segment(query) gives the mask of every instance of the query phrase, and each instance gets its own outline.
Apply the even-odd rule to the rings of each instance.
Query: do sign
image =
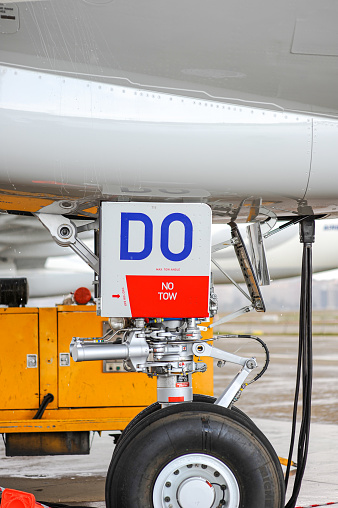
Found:
[[[208,317],[210,261],[211,211],[206,204],[129,203],[113,203],[103,202],[101,209],[100,242],[101,261],[100,280],[101,315],[111,317]]]

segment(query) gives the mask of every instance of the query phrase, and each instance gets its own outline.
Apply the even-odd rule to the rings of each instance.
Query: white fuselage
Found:
[[[187,5],[157,3],[150,0],[140,6],[134,2],[44,0],[4,4],[12,13],[0,21],[0,125],[2,145],[0,156],[0,208],[6,210],[36,212],[56,201],[65,201],[73,215],[98,205],[100,201],[117,199],[206,202],[212,206],[214,219],[225,223],[232,218],[241,221],[263,217],[258,208],[261,203],[277,216],[288,217],[296,213],[335,214],[338,206],[336,187],[333,183],[338,163],[338,127],[335,55],[336,32],[328,32],[327,45],[331,42],[330,60],[313,33],[314,43],[319,45],[315,60],[303,40],[313,20],[311,7],[289,1],[284,4],[263,1],[259,9],[246,1],[244,11],[230,2],[217,1],[212,7],[198,0],[188,17]],[[326,13],[327,24],[338,9],[332,4]],[[305,76],[317,77],[316,83],[300,81]],[[322,68],[329,72],[324,75],[316,72]]]

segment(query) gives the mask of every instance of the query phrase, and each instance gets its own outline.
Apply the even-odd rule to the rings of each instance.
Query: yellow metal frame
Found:
[[[151,379],[143,373],[103,373],[102,362],[97,361],[77,364],[71,360],[71,366],[60,366],[59,357],[60,353],[69,351],[69,344],[73,336],[102,336],[102,322],[106,319],[97,316],[95,306],[59,306],[54,308],[12,308],[0,309],[0,323],[2,334],[0,345],[0,382],[2,386],[2,396],[0,400],[0,433],[41,432],[122,430],[137,413],[156,400],[156,379]],[[193,385],[195,393],[213,394],[213,359],[203,359],[208,365],[207,373],[197,373],[193,375]],[[47,392],[54,394],[54,401],[49,404],[40,420],[32,419]],[[26,360],[27,354],[36,354],[38,358],[38,368],[27,368]],[[203,338],[211,338],[211,333]]]

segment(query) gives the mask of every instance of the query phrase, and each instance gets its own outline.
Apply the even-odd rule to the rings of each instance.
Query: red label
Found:
[[[126,277],[132,317],[205,317],[209,315],[208,307],[209,293],[209,276],[157,276],[127,275]]]
[[[182,396],[180,397],[168,397],[168,402],[182,402],[184,401],[184,397]]]
[[[184,382],[180,383],[176,383],[176,387],[178,388],[189,387],[189,382]]]

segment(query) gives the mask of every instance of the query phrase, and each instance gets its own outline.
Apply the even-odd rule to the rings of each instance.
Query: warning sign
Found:
[[[110,203],[104,202],[101,209],[100,245],[101,249],[100,289],[101,299],[101,315],[115,317],[208,317],[210,259],[211,210],[206,204],[129,203]]]

